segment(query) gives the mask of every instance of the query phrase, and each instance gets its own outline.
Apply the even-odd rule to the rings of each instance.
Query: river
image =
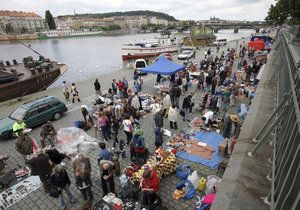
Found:
[[[99,75],[119,70],[124,66],[123,62],[121,58],[122,53],[121,48],[122,44],[153,38],[158,34],[132,34],[134,35],[112,36],[82,37],[72,38],[24,41],[25,44],[30,44],[32,48],[44,56],[56,61],[67,64],[70,69],[56,81],[51,87],[61,85],[63,80],[69,82],[75,82],[81,80],[85,80],[93,76]],[[9,60],[17,59],[17,61],[21,62],[23,57],[30,55],[37,58],[37,55],[17,42],[0,42],[0,60],[4,61]],[[220,30],[216,35],[218,39],[225,38],[229,41],[240,38],[250,36],[250,34],[254,32],[253,30],[242,29],[235,35],[232,30]]]

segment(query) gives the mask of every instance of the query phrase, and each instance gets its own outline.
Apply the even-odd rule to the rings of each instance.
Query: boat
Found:
[[[89,36],[93,36],[102,35],[103,33],[103,31],[99,30],[95,31],[87,30],[82,30],[64,29],[60,29],[56,30],[49,30],[38,33],[37,34],[39,39],[44,39],[61,38],[80,37]]]
[[[0,61],[0,102],[20,97],[40,91],[44,90],[50,85],[58,79],[61,75],[67,71],[67,65],[63,64],[47,59],[42,56],[39,57],[39,60],[35,60],[31,56],[23,58],[23,63],[19,63],[14,59],[12,64],[7,60],[4,65],[3,61]]]
[[[140,59],[150,57],[155,57],[163,53],[170,53],[177,52],[180,48],[180,42],[176,37],[172,38],[168,37],[162,37],[164,36],[150,40],[143,40],[140,42],[132,44],[126,44],[122,46],[122,59],[125,60],[136,59]]]

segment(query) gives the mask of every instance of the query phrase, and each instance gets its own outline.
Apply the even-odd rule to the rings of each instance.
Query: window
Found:
[[[20,107],[18,109],[13,112],[10,116],[12,119],[19,120],[23,120],[23,118],[25,115],[27,111],[27,109]]]
[[[29,118],[34,116],[38,114],[39,112],[38,111],[38,107],[33,107],[35,108],[30,109],[27,114],[26,117]]]
[[[50,101],[47,103],[54,107],[60,105],[60,102],[56,100],[51,100],[53,101]]]
[[[44,105],[40,105],[38,108],[39,113],[41,113],[51,108],[52,107],[48,104],[42,104]]]

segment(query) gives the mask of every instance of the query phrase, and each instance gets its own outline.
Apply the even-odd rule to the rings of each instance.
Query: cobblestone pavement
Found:
[[[80,105],[85,104],[92,101],[94,97],[93,79],[78,83],[78,88],[79,94],[83,100],[81,103],[67,104],[68,108],[68,112],[59,120],[52,123],[57,130],[62,127],[71,127],[74,121],[82,118],[80,111]],[[7,208],[13,210],[20,209],[24,210],[49,209],[59,209],[58,199],[52,198],[45,194],[42,187],[39,188],[9,208]],[[163,177],[160,184],[159,194],[160,194],[165,205],[170,209],[194,209],[197,199],[177,201],[173,199],[172,195],[179,180],[174,173],[166,177]],[[19,164],[24,165],[23,157],[15,150],[15,140],[6,140],[0,142],[1,150],[1,154],[8,154],[11,156],[7,163],[10,167],[14,167]],[[101,199],[102,193],[101,183],[97,173],[97,158],[98,148],[95,148],[89,155],[92,166],[92,176],[94,199],[96,201]],[[141,124],[145,134],[145,144],[152,154],[155,150],[154,143],[154,132],[151,119],[148,113],[147,117],[141,118]],[[124,76],[130,81],[132,77],[132,70],[128,69],[98,77],[103,89],[109,88],[113,78],[120,79]],[[67,209],[75,210],[81,206],[83,201],[79,191],[74,184],[74,175],[70,167],[70,163],[66,160],[66,167],[72,183],[71,186],[71,191],[77,200],[76,204],[67,203]],[[196,169],[200,177],[215,174],[217,172],[200,164],[190,162],[185,160],[179,159],[180,162],[186,162]],[[28,96],[24,99],[27,100],[44,95],[52,95],[62,99],[63,101],[63,97],[61,88],[56,88]],[[6,116],[16,107],[21,104],[13,101],[0,104],[0,117]],[[151,94],[155,94],[153,87],[155,80],[155,75],[148,75],[144,77],[145,82],[143,86],[143,92]],[[178,125],[179,131],[171,130],[175,133],[188,130],[188,125],[180,119]],[[28,134],[39,142],[39,134],[41,129],[41,125]],[[122,169],[131,163],[129,158],[125,159],[120,158],[121,168]],[[120,192],[121,188],[119,179],[115,176],[116,193]],[[125,139],[125,135],[121,127],[119,134],[119,138]],[[200,98],[200,92],[196,90],[195,98],[197,103]],[[169,129],[169,123],[167,119],[164,119],[164,128]],[[193,111],[191,120],[196,116],[200,116],[201,113]],[[86,132],[93,137],[94,135],[94,128]],[[110,149],[113,146],[110,140],[107,144]],[[167,142],[168,138],[164,137],[164,144]],[[235,112],[235,108],[231,108],[230,112]],[[127,148],[127,155],[129,155],[129,151]]]

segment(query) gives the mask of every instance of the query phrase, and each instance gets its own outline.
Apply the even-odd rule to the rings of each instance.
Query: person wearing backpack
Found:
[[[66,207],[63,195],[63,191],[66,193],[71,204],[72,203],[76,203],[76,201],[71,192],[70,191],[69,187],[71,183],[68,175],[65,169],[63,169],[61,165],[56,165],[54,169],[54,173],[50,176],[49,180],[49,184],[55,187],[56,187],[59,192],[58,201],[59,199],[59,205],[61,210],[65,210],[66,208]]]

